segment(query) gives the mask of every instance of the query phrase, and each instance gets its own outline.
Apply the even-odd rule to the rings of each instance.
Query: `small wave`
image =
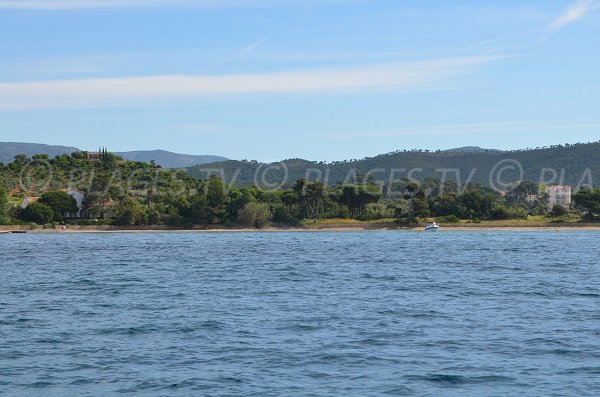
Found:
[[[92,370],[96,370],[100,367],[90,364],[74,364],[74,365],[66,367],[58,367],[53,370],[54,372],[61,373],[70,373],[78,371]]]
[[[90,379],[84,378],[80,379],[76,379],[70,382],[70,385],[87,385],[94,384],[98,383],[98,381]]]
[[[131,335],[129,336],[137,335],[141,335],[151,333],[157,330],[154,326],[143,326],[141,327],[130,327],[114,328],[101,330],[99,333],[102,334],[125,335]]]
[[[585,297],[598,298],[600,297],[600,294],[598,293],[574,293],[573,296]]]
[[[432,318],[447,318],[448,316],[436,311],[426,311],[424,312],[420,312],[408,313],[407,312],[406,317],[419,318],[425,318],[423,319]]]
[[[197,326],[200,327],[198,328],[215,330],[223,328],[223,324],[221,322],[213,320],[207,320],[202,322]]]
[[[562,374],[582,374],[580,373],[587,374],[596,374],[594,375],[600,374],[600,367],[575,367],[577,368],[572,368],[568,370],[562,372]]]
[[[67,343],[67,341],[65,340],[53,338],[42,338],[34,340],[34,343],[44,344],[48,344],[52,345],[53,344],[60,344]]]
[[[296,324],[286,328],[295,331],[312,331],[317,330],[323,328],[319,325],[309,324]]]
[[[401,395],[411,396],[415,395],[415,391],[414,390],[404,386],[398,386],[391,389],[384,391],[384,394],[388,395],[392,395],[396,396]]]
[[[371,338],[368,338],[358,341],[359,344],[369,346],[384,346],[389,345],[389,342],[384,341],[379,339]]]
[[[28,356],[28,353],[23,352],[19,351],[11,351],[6,353],[2,353],[1,357],[5,360],[11,360],[23,358]],[[2,374],[6,375],[6,371]]]
[[[96,280],[84,278],[80,279],[77,279],[72,281],[73,284],[81,284],[92,285],[96,285],[98,284]]]
[[[331,374],[323,372],[310,372],[305,375],[307,376],[314,379],[323,379],[330,378],[331,376]]]
[[[245,383],[245,380],[239,377],[227,376],[223,376],[225,377],[221,377],[217,380],[221,383],[229,383],[240,384]]]
[[[163,387],[162,389],[165,390],[174,390],[186,388],[190,388],[196,386],[196,382],[187,380],[188,381],[183,381],[175,383],[172,383]]]
[[[407,379],[443,385],[451,385],[474,384],[485,383],[500,382],[504,382],[512,380],[511,378],[502,376],[493,375],[470,377],[458,375],[446,374],[429,374],[427,375],[414,375],[406,376]]]
[[[29,388],[39,388],[39,389],[51,387],[55,385],[55,383],[44,381],[39,381],[32,383],[24,385]]]

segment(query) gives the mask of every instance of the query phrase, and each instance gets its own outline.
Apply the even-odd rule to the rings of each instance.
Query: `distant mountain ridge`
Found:
[[[471,153],[492,152],[502,152],[501,150],[495,149],[487,149],[476,146],[464,146],[466,147],[462,147],[444,150],[443,152],[456,153],[454,152],[463,153]]]
[[[425,150],[397,151],[359,160],[337,161],[329,163],[309,161],[302,159],[289,159],[271,165],[254,161],[237,161],[218,156],[204,155],[199,156],[171,153],[163,150],[123,152],[117,154],[128,160],[148,162],[153,161],[165,168],[185,168],[190,175],[204,179],[216,169],[223,169],[226,181],[241,186],[256,184],[263,180],[278,182],[283,170],[280,164],[284,164],[288,184],[307,176],[313,179],[320,173],[321,179],[332,185],[371,172],[371,176],[379,180],[388,181],[392,178],[407,177],[401,171],[417,171],[409,177],[417,179],[441,178],[443,170],[450,170],[446,177],[454,180],[457,169],[461,180],[489,185],[492,177],[498,177],[493,173],[505,170],[519,171],[522,167],[524,180],[537,182],[567,184],[577,186],[583,183],[597,186],[600,179],[600,142],[559,145],[533,149],[505,151],[475,147],[465,147],[434,152]],[[10,163],[18,153],[27,155],[46,154],[53,156],[81,151],[74,147],[21,143],[0,143],[0,162]]]
[[[13,161],[15,156],[22,154],[26,155],[30,157],[37,154],[46,154],[53,157],[65,154],[69,154],[80,151],[80,150],[74,147],[61,146],[18,142],[0,142],[0,162],[7,164]]]
[[[195,155],[181,154],[160,150],[154,150],[152,151],[139,151],[119,152],[115,153],[127,160],[145,162],[149,162],[153,160],[159,165],[165,168],[184,168],[202,164],[227,160],[227,158],[221,156],[207,155]],[[74,147],[15,142],[0,142],[0,162],[4,163],[8,163],[12,162],[15,156],[22,154],[26,155],[30,157],[37,154],[46,154],[52,157],[82,151],[82,150]]]
[[[227,182],[242,186],[258,184],[265,180],[270,184],[283,182],[281,176],[287,176],[285,183],[290,184],[301,178],[319,179],[330,185],[355,180],[362,175],[367,175],[385,183],[403,178],[422,180],[429,178],[456,180],[458,175],[463,183],[468,181],[486,186],[517,180],[522,170],[522,180],[548,184],[597,185],[600,180],[600,142],[592,143],[570,144],[541,148],[509,151],[489,150],[478,148],[462,148],[435,152],[424,150],[398,151],[358,160],[338,161],[329,163],[308,161],[301,159],[290,159],[277,163],[267,164],[254,161],[228,161],[196,166],[188,169],[189,174],[203,180],[215,169],[222,169]]]
[[[165,168],[184,168],[193,166],[199,164],[203,164],[229,160],[226,158],[221,156],[211,155],[193,155],[181,154],[160,150],[155,150],[151,151],[142,151],[116,152],[115,154],[122,157],[127,160],[146,162],[148,163],[153,160],[158,164]]]

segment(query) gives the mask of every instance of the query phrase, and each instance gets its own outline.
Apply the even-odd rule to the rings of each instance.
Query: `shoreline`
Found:
[[[164,227],[129,227],[107,226],[73,226],[63,230],[58,228],[54,229],[41,229],[31,230],[27,227],[1,227],[0,234],[30,233],[35,234],[70,234],[93,233],[101,234],[106,233],[287,233],[355,232],[391,231],[402,232],[424,232],[423,227],[402,228],[391,225],[372,225],[368,226],[346,225],[335,226],[331,225],[304,228],[298,227],[270,227],[262,229],[244,228],[201,228],[187,229]],[[483,231],[553,231],[557,232],[568,231],[600,231],[600,225],[588,224],[576,225],[534,225],[530,226],[518,225],[470,225],[461,226],[455,225],[441,226],[438,232]]]

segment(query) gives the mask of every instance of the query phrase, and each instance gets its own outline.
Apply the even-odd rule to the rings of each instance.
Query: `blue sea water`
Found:
[[[0,235],[0,394],[8,396],[389,396],[599,396],[600,390],[600,233],[588,232],[441,232],[432,234],[405,232],[307,233],[42,234]]]

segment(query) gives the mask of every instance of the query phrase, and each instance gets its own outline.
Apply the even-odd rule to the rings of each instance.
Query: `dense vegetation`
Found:
[[[0,224],[9,224],[11,221],[9,215],[9,208],[8,195],[6,190],[4,186],[0,186]]]
[[[600,216],[600,189],[586,189],[580,191],[573,195],[573,200],[577,206],[579,206],[583,211],[585,216],[590,219],[594,219]]]
[[[239,186],[246,186],[254,184],[275,183],[282,180],[286,173],[283,169],[283,164],[287,171],[287,179],[293,181],[305,177],[311,180],[319,179],[331,187],[340,181],[353,181],[355,174],[372,174],[375,178],[385,181],[407,177],[422,181],[429,178],[459,180],[463,183],[468,181],[486,186],[490,185],[490,177],[495,178],[502,167],[495,167],[498,163],[511,160],[504,165],[512,165],[514,160],[523,167],[523,180],[549,184],[567,184],[578,186],[593,187],[593,177],[600,177],[600,142],[582,144],[570,144],[541,148],[513,151],[483,150],[479,151],[467,150],[440,151],[432,152],[420,150],[399,151],[359,160],[339,161],[329,163],[292,159],[275,164],[266,164],[253,161],[228,161],[196,166],[188,169],[189,174],[204,180],[210,172],[222,168],[224,179]],[[501,178],[509,182],[518,180],[519,171],[502,173]],[[458,170],[458,176],[456,171],[446,171],[445,175],[443,170]],[[410,170],[415,170],[409,175]]]
[[[276,189],[268,190],[251,185],[240,188],[229,186],[215,175],[201,181],[180,170],[163,169],[153,163],[127,161],[105,151],[99,161],[88,161],[86,153],[78,152],[71,155],[62,155],[51,159],[46,155],[37,155],[30,158],[20,155],[7,165],[0,163],[0,222],[48,224],[55,222],[70,222],[87,224],[144,225],[167,225],[183,227],[219,225],[263,228],[269,224],[282,225],[294,225],[309,224],[323,218],[395,222],[400,225],[414,225],[427,218],[434,217],[443,222],[455,222],[465,218],[471,221],[526,218],[531,215],[564,217],[580,212],[556,207],[549,210],[546,196],[538,184],[531,182],[521,182],[505,194],[475,183],[462,186],[453,181],[445,181],[429,178],[419,182],[405,178],[387,183],[379,183],[373,177],[357,175],[354,182],[339,182],[328,186],[320,181],[312,182],[302,178]],[[580,211],[590,218],[600,216],[600,190],[590,189],[579,192],[573,197]],[[64,215],[78,210],[76,201],[63,190],[73,188],[86,193],[84,205],[91,214],[91,219],[63,219]],[[24,209],[19,207],[26,196],[38,198]]]

